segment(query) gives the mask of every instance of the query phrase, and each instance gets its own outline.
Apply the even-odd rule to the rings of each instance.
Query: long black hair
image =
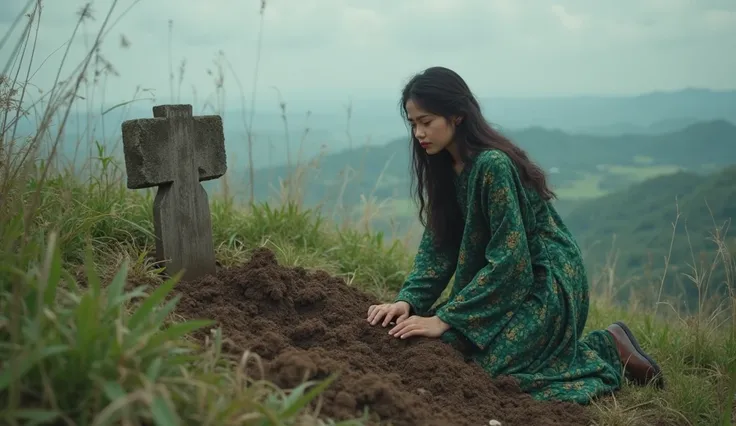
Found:
[[[453,117],[460,117],[461,121],[455,127],[454,143],[464,164],[468,167],[476,155],[485,150],[496,149],[508,155],[518,170],[523,184],[537,191],[543,199],[550,200],[556,196],[549,187],[544,171],[528,158],[527,154],[489,124],[483,117],[479,103],[464,80],[452,70],[442,67],[431,67],[411,78],[402,91],[401,104],[402,116],[407,119],[406,103],[411,100],[419,107],[432,114],[443,117],[450,123]],[[445,150],[431,156],[420,146],[412,129],[410,137],[413,150],[413,174],[412,185],[419,208],[419,220],[434,233],[437,244],[444,246],[457,244],[462,236],[463,222],[457,201],[454,183],[455,174],[452,156]]]

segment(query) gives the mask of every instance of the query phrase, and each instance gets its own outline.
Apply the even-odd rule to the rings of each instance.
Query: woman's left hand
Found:
[[[448,324],[444,322],[436,316],[428,317],[423,317],[414,315],[407,318],[392,328],[389,332],[390,335],[403,339],[414,336],[423,336],[433,338],[439,337],[451,327]]]

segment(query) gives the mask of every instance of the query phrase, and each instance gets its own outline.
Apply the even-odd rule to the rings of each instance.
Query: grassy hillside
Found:
[[[650,179],[624,190],[583,203],[566,216],[566,220],[577,237],[586,254],[586,259],[591,268],[612,267],[620,278],[628,280],[631,291],[645,292],[636,296],[650,301],[658,298],[659,288],[651,286],[660,282],[665,271],[666,261],[671,265],[664,282],[663,293],[672,296],[679,296],[691,309],[696,308],[700,293],[707,291],[709,296],[714,297],[724,291],[725,277],[721,271],[715,271],[705,277],[697,277],[698,286],[694,286],[687,274],[693,274],[691,266],[706,269],[718,247],[711,239],[716,236],[731,245],[736,240],[729,226],[736,213],[736,166],[730,166],[719,172],[705,176],[687,172],[682,172]],[[612,266],[610,255],[613,249],[616,254],[616,264]],[[623,299],[629,299],[628,290],[619,295]]]
[[[1,339],[11,344],[0,346],[0,396],[5,404],[0,416],[7,425],[26,419],[42,420],[65,419],[67,425],[128,419],[131,425],[143,421],[159,424],[201,424],[205,417],[217,424],[268,425],[310,425],[325,421],[304,391],[311,388],[284,389],[239,375],[239,356],[232,357],[222,348],[230,336],[215,333],[209,341],[194,339],[190,333],[215,324],[199,318],[181,318],[171,303],[162,305],[174,282],[164,283],[149,255],[154,247],[151,229],[152,195],[127,190],[111,168],[93,174],[93,178],[83,182],[70,175],[51,173],[44,182],[39,171],[31,171],[3,191],[2,244],[0,283]],[[656,316],[653,303],[631,303],[626,310],[611,307],[608,288],[619,289],[622,283],[593,281],[594,304],[587,330],[598,328],[623,317],[640,334],[643,343],[661,362],[670,382],[665,392],[627,386],[616,398],[603,400],[587,409],[600,425],[728,424],[736,376],[736,338],[731,315],[733,297],[719,310],[704,310],[682,317],[662,308]],[[281,264],[323,269],[384,300],[390,300],[408,270],[412,254],[398,243],[388,247],[379,236],[348,228],[339,232],[315,212],[295,205],[240,208],[214,194],[212,208],[218,260],[223,267],[234,267],[247,260],[253,249],[264,246],[273,250]],[[717,268],[734,267],[731,257],[718,263]],[[186,397],[198,392],[197,403]]]

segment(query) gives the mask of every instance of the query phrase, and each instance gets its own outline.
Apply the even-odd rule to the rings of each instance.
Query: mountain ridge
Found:
[[[685,89],[687,90],[633,95],[545,97],[531,98],[481,97],[484,113],[493,123],[512,132],[533,126],[561,130],[567,133],[606,136],[635,133],[642,134],[659,134],[666,131],[681,130],[684,126],[700,121],[722,119],[736,122],[736,90]],[[297,152],[306,128],[310,128],[304,146],[305,157],[312,158],[319,155],[324,145],[331,154],[351,146],[358,148],[369,142],[394,140],[406,134],[407,128],[400,116],[396,99],[355,99],[352,103],[349,123],[344,101],[315,100],[296,106],[290,104],[288,92],[285,96],[288,133],[292,152]],[[152,117],[153,103],[137,102],[111,111],[100,118],[99,111],[83,112],[72,112],[67,122],[65,139],[70,142],[62,148],[62,154],[68,158],[72,157],[77,140],[92,140],[96,138],[112,149],[120,150],[120,125],[123,120]],[[265,167],[285,164],[287,156],[287,133],[278,103],[276,99],[260,104],[256,110],[253,124],[254,140],[253,148],[255,164]],[[236,159],[233,168],[247,168],[248,154],[246,128],[243,118],[251,115],[239,107],[231,107],[222,112],[228,157]],[[34,133],[37,123],[25,119],[18,130],[19,136]],[[198,105],[194,105],[195,114],[213,114],[211,110],[205,111]],[[96,126],[92,133],[84,133],[87,125]],[[164,100],[155,104],[166,104]]]
[[[526,150],[532,159],[549,171],[556,167],[556,173],[550,173],[550,179],[555,187],[563,187],[577,181],[601,174],[601,167],[607,164],[637,169],[660,166],[702,171],[736,162],[736,125],[726,120],[712,120],[691,125],[682,130],[659,135],[606,136],[571,134],[558,130],[552,130],[536,127],[519,131],[508,131],[504,133]],[[362,170],[363,175],[356,177],[354,183],[348,185],[350,192],[357,194],[371,192],[387,162],[391,160],[391,165],[383,174],[388,178],[404,182],[404,186],[408,186],[410,154],[407,137],[394,139],[385,143],[329,153],[320,159],[318,169],[310,170],[306,177],[322,180],[339,180],[341,172],[348,166],[355,170]],[[276,178],[285,176],[295,169],[283,165],[256,170],[257,198],[269,195],[262,182],[277,184]],[[384,187],[377,196],[409,195],[406,190],[390,191],[390,195]],[[617,187],[613,181],[609,183],[611,189]],[[641,157],[649,157],[644,165]]]

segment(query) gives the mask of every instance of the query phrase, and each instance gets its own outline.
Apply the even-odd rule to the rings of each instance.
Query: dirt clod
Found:
[[[495,418],[506,426],[585,425],[590,423],[586,409],[573,404],[538,402],[520,391],[513,381],[507,378],[492,379],[479,367],[463,360],[462,356],[440,340],[420,338],[403,341],[387,335],[388,329],[379,326],[371,327],[365,320],[368,307],[378,301],[324,272],[309,272],[302,268],[290,268],[279,266],[272,252],[261,248],[242,266],[218,272],[217,276],[191,282],[182,282],[176,288],[182,297],[177,312],[187,318],[210,318],[216,320],[233,344],[228,349],[239,354],[246,350],[258,353],[263,360],[266,378],[283,387],[295,387],[306,379],[323,379],[336,371],[341,375],[323,395],[322,414],[337,420],[360,417],[367,406],[375,423],[390,423],[397,426],[422,425],[430,426],[465,425],[483,425]]]

